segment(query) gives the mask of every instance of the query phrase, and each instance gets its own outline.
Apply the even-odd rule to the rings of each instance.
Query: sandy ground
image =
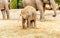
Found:
[[[60,38],[60,11],[58,9],[57,12],[57,16],[56,17],[52,17],[53,13],[53,11],[51,9],[50,11],[46,10],[45,15],[45,21],[44,22],[40,22],[39,17],[39,12],[37,12],[37,18],[36,25],[37,29],[32,28],[30,29],[31,28],[23,29],[22,30],[22,26],[21,19],[22,21],[20,14],[20,9],[16,10],[17,9],[13,10],[15,9],[11,9],[9,15],[10,13],[10,19],[8,20],[2,20],[2,15],[0,11],[0,38]]]

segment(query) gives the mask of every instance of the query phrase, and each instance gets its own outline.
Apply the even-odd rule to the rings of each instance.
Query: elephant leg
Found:
[[[28,21],[28,23],[29,29],[31,27],[31,23],[29,19]]]
[[[36,28],[36,21],[34,21],[34,28]]]
[[[10,3],[8,6],[10,10]]]
[[[51,6],[52,4],[52,9],[54,10],[54,14],[53,17],[57,16],[56,15],[56,5],[54,0],[50,0]]]
[[[27,19],[27,29],[29,26],[29,22],[28,24],[29,21]]]
[[[8,20],[9,18],[9,9],[8,5],[9,7],[8,2],[5,2],[5,3],[4,7],[6,12],[7,18]]]
[[[34,23],[34,28],[36,28],[36,15],[35,15],[33,23]]]
[[[40,20],[43,21],[44,21],[45,17],[44,19],[44,14],[45,8],[44,10],[43,5],[40,9],[40,13],[41,11],[40,16]]]
[[[40,21],[44,21],[44,15],[43,6],[41,10],[40,8],[40,13],[41,11],[40,16]]]
[[[24,30],[25,28],[25,19],[22,18],[22,24]]]
[[[4,20],[5,18],[5,10],[1,10],[3,17]]]
[[[9,11],[8,10],[6,11],[7,19],[9,19]]]
[[[41,0],[36,0],[36,4],[38,9],[40,12],[40,21],[44,21],[44,13],[43,8],[43,4]]]
[[[29,27],[33,28],[36,28],[36,21],[34,20],[31,21],[31,26]]]
[[[33,28],[33,22],[31,20],[31,24],[30,27]]]
[[[45,12],[45,7],[46,3],[43,3],[43,12]]]

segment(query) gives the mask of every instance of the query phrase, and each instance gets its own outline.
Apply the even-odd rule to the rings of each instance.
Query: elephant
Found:
[[[11,1],[12,0],[8,0],[8,5],[9,9],[11,9],[10,5]]]
[[[22,0],[23,4],[23,8],[24,7],[28,5],[30,5],[34,7],[35,8],[37,9],[35,10],[39,10],[40,14],[40,21],[44,21],[45,18],[44,18],[45,6],[46,4],[50,4],[48,5],[52,6],[52,8],[54,12],[53,17],[57,16],[56,15],[56,5],[54,0]]]
[[[30,6],[27,6],[21,10],[22,19],[22,23],[23,29],[27,27],[25,27],[25,22],[27,26],[28,27],[32,28],[30,27],[35,28],[36,26],[36,9],[34,7]],[[27,20],[27,24],[26,22]]]
[[[60,11],[60,5],[58,6],[59,8]]]
[[[5,18],[5,12],[7,16],[7,19],[9,19],[9,9],[8,4],[8,0],[0,0],[0,9],[2,13],[3,17],[4,20]]]

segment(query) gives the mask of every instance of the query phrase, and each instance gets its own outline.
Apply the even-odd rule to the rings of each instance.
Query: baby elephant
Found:
[[[34,27],[35,29],[36,25],[36,9],[34,7],[30,6],[26,6],[25,8],[21,10],[22,20],[22,25],[24,30],[26,27],[27,24],[27,27]],[[26,24],[26,25],[25,26],[25,24]]]

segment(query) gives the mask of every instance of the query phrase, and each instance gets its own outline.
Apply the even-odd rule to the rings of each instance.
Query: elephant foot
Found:
[[[9,20],[9,18],[6,19]]]
[[[26,29],[25,25],[24,27],[23,25],[23,29]]]
[[[27,28],[31,27],[27,25]]]
[[[23,29],[28,29],[25,27],[23,27]]]
[[[56,15],[53,15],[53,17],[56,17]]]
[[[36,29],[38,27],[33,27],[31,28]]]
[[[3,20],[5,20],[4,18]]]
[[[7,19],[5,18],[4,16],[3,20]]]
[[[9,18],[9,16],[7,16],[7,21]]]
[[[41,23],[42,22],[46,21],[44,19],[40,19]]]

